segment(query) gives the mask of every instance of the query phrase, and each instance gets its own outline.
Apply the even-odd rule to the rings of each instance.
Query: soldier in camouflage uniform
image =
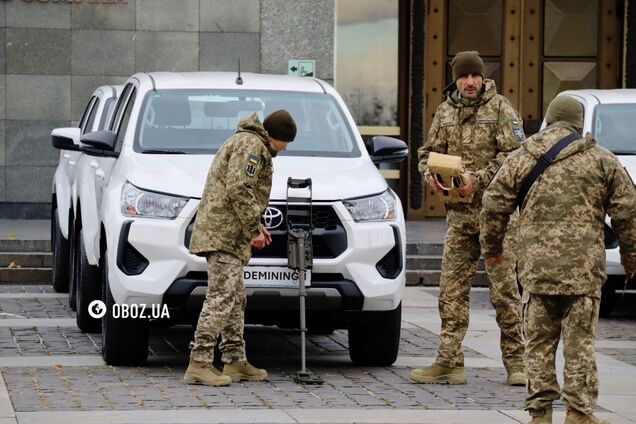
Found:
[[[483,62],[476,51],[459,52],[451,63],[455,83],[446,89],[447,99],[438,107],[425,144],[419,151],[419,168],[427,182],[437,191],[444,189],[429,174],[427,163],[430,152],[460,156],[469,176],[467,185],[460,187],[460,195],[474,194],[472,204],[446,203],[448,230],[445,238],[440,285],[439,308],[441,320],[440,345],[435,363],[427,368],[413,370],[410,377],[414,382],[466,384],[462,343],[468,327],[470,286],[477,269],[480,255],[479,232],[479,215],[482,194],[495,172],[508,154],[519,147],[525,138],[520,117],[507,99],[497,94],[494,81],[483,78]],[[501,331],[502,358],[508,373],[508,385],[526,385],[520,319],[521,302],[517,284],[513,234],[506,238],[507,254],[503,263],[497,266],[487,266],[486,270],[490,280],[490,293],[491,301],[496,310],[496,318]]]
[[[289,113],[280,109],[267,116],[262,125],[256,114],[241,120],[236,133],[221,146],[212,163],[198,210],[190,243],[190,253],[207,256],[208,268],[208,289],[191,347],[190,363],[183,380],[189,384],[226,385],[234,381],[247,380],[258,381],[267,378],[267,371],[252,366],[246,359],[243,334],[246,297],[243,280],[243,268],[251,258],[251,247],[262,248],[271,243],[271,236],[261,223],[261,216],[268,204],[272,181],[272,159],[277,153],[286,149],[288,143],[294,140],[296,133],[296,126]],[[212,365],[214,348],[220,334],[221,340],[220,349],[225,366],[222,374]]]
[[[526,364],[529,382],[526,408],[532,417],[531,424],[550,424],[552,420],[552,402],[560,397],[560,390],[555,373],[555,354],[562,333],[565,362],[563,397],[568,408],[565,424],[605,423],[592,415],[599,395],[594,343],[598,319],[601,288],[605,280],[604,220],[607,213],[611,216],[613,229],[619,240],[622,263],[629,275],[633,276],[636,266],[636,190],[617,157],[597,144],[589,133],[565,147],[531,187],[521,207],[519,237],[520,280],[523,286],[523,327],[526,340]],[[524,180],[542,154],[571,132],[581,132],[583,120],[582,107],[575,99],[560,95],[550,105],[546,113],[547,128],[527,140],[522,147],[508,157],[484,194],[481,216],[481,238],[484,255],[489,263],[498,263],[502,252],[502,235],[505,231],[509,216],[517,207],[517,197]]]

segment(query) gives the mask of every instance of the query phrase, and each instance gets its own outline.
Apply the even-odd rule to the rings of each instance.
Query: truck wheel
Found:
[[[52,285],[54,290],[59,293],[66,293],[69,289],[69,241],[62,235],[59,223],[59,213],[58,209],[55,209],[52,219],[52,235],[51,239],[52,243],[52,252],[53,256],[52,267]]]
[[[373,316],[371,320],[363,323],[356,323],[352,324],[348,331],[349,349],[349,354],[352,361],[358,365],[375,366],[388,366],[394,363],[397,358],[400,340],[401,324],[401,303],[395,310],[384,312],[369,312],[368,314]]]
[[[79,329],[85,332],[101,332],[101,319],[93,318],[88,311],[88,307],[92,301],[101,299],[101,278],[98,267],[90,264],[87,259],[85,246],[83,240],[83,230],[80,230],[77,249],[79,253],[78,276],[76,280],[76,306],[77,310],[76,321]]]
[[[69,257],[69,272],[68,276],[69,285],[68,289],[69,297],[69,305],[72,311],[76,311],[76,296],[77,292],[76,287],[76,283],[78,272],[78,263],[79,259],[77,231],[75,223],[73,222],[72,226],[69,227],[69,238],[70,242]]]
[[[614,276],[608,276],[608,277],[602,288],[600,308],[599,316],[604,318],[609,317],[614,307],[615,302],[616,298],[616,289],[622,280],[621,276],[612,275]]]
[[[106,305],[106,312],[102,319],[102,357],[105,362],[110,365],[139,365],[146,361],[148,354],[148,330],[149,324],[146,319],[118,318],[113,318],[113,306],[115,303],[109,286],[108,277],[108,266],[107,251],[103,252],[102,281],[102,298]]]

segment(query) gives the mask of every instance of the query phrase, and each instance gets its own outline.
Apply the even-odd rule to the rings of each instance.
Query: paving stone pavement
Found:
[[[249,358],[255,365],[267,368],[270,376],[266,382],[244,382],[221,388],[185,385],[181,381],[188,359],[188,345],[194,331],[188,326],[152,329],[148,364],[142,367],[111,367],[99,362],[100,334],[84,334],[71,325],[55,325],[58,321],[74,318],[64,295],[53,294],[49,285],[34,286],[0,286],[0,424],[37,423],[111,422],[115,423],[168,422],[411,422],[504,423],[527,422],[526,415],[520,412],[526,389],[505,386],[505,371],[498,357],[484,347],[498,336],[486,289],[474,289],[471,293],[471,325],[465,346],[468,384],[459,386],[412,384],[408,379],[412,364],[423,367],[434,359],[438,343],[436,288],[407,288],[405,295],[405,318],[398,361],[391,367],[359,367],[349,362],[346,331],[337,331],[329,335],[310,335],[308,346],[308,367],[326,380],[323,386],[304,386],[293,383],[292,377],[299,367],[299,337],[296,331],[248,325],[246,336]],[[622,300],[614,316],[600,321],[598,346],[601,389],[600,415],[612,419],[613,423],[636,422],[636,397],[620,376],[633,380],[636,373],[636,296],[629,296]],[[47,319],[52,325],[44,326],[28,325],[32,319]],[[3,385],[10,402],[3,412]],[[605,370],[618,376],[614,381],[604,376]],[[2,327],[2,319],[12,318],[11,325]],[[485,363],[490,366],[470,366],[471,361]],[[172,410],[181,411],[182,415],[165,415]],[[563,403],[556,403],[556,411],[563,411]],[[110,412],[107,416],[98,415],[99,411]],[[491,341],[479,339],[484,335],[489,336]],[[48,360],[48,366],[37,365]]]

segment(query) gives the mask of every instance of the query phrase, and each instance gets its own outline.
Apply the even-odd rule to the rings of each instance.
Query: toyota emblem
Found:
[[[264,222],[266,229],[275,229],[279,227],[283,222],[283,213],[278,208],[272,207],[267,207],[267,208],[263,215]]]

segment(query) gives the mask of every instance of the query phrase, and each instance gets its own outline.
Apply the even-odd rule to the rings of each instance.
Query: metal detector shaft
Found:
[[[294,379],[299,384],[322,384],[323,380],[306,369],[306,334],[307,330],[306,317],[306,294],[305,283],[306,277],[305,273],[313,267],[312,233],[313,229],[312,218],[312,210],[311,179],[298,179],[288,178],[287,185],[287,207],[286,211],[288,232],[288,267],[298,272],[298,285],[300,316],[301,344],[301,369],[296,375]],[[309,196],[289,196],[289,190],[308,189]]]
[[[306,319],[305,302],[306,298],[305,281],[305,273],[307,266],[305,255],[305,238],[306,232],[302,230],[294,230],[300,233],[292,233],[296,236],[300,234],[296,239],[295,246],[298,260],[297,264],[299,288],[300,316],[301,344],[301,369],[297,374],[294,379],[297,383],[306,384],[323,384],[323,380],[314,374],[306,368]]]
[[[299,270],[299,291],[300,313],[301,341],[301,372],[306,374],[306,322],[305,299],[306,295],[305,288],[305,268],[303,263]],[[304,239],[302,238],[298,240],[298,251],[304,253]]]
[[[301,341],[301,373],[306,373],[306,322],[305,299],[306,295],[305,286],[305,271],[307,268],[305,253],[305,231],[298,229],[296,229],[291,231],[295,238],[296,241],[295,246],[296,251],[295,254],[296,262],[298,273],[298,284],[300,308],[300,319]]]

